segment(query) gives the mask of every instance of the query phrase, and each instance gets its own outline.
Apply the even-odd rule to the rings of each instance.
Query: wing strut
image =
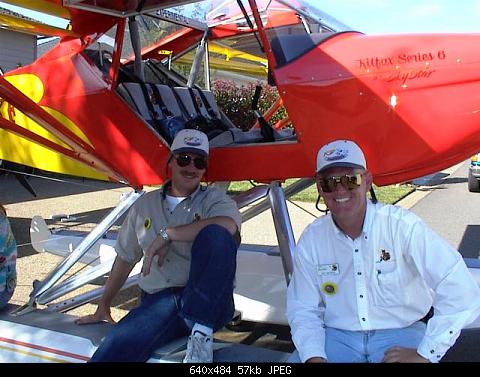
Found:
[[[45,303],[45,298],[53,295],[51,289],[54,285],[103,235],[124,213],[128,211],[138,198],[144,194],[144,191],[137,192],[133,191],[121,201],[119,205],[102,220],[80,243],[72,252],[68,257],[61,261],[55,269],[42,281],[35,280],[33,290],[30,295],[30,299],[28,303],[18,309],[12,314],[17,315],[25,314],[35,309],[37,303]]]

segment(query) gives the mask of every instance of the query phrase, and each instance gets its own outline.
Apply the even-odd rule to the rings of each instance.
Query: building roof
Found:
[[[42,42],[38,43],[37,46],[37,56],[40,57],[44,55],[45,53],[49,51],[59,43],[60,39],[61,38],[49,38],[49,40]]]
[[[0,8],[0,14],[3,14],[16,17],[17,18],[24,19],[30,21],[40,22],[41,24],[41,21],[36,20],[32,18],[25,16],[17,12],[1,7]]]

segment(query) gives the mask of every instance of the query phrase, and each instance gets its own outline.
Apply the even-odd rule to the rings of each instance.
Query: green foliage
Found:
[[[181,64],[177,62],[174,61],[172,64],[172,70],[173,70],[181,75],[186,78],[188,78],[189,77],[192,65],[190,64]],[[194,83],[194,85],[196,85],[204,89],[205,85],[204,67],[203,63],[202,63],[198,72],[197,77]]]
[[[215,80],[212,84],[212,91],[216,99],[218,105],[236,126],[243,130],[249,130],[255,124],[256,118],[252,108],[252,101],[256,85],[262,86],[262,90],[258,106],[260,113],[264,113],[278,99],[278,94],[277,89],[261,82],[253,82],[243,85],[239,85],[231,80]],[[270,125],[286,117],[286,111],[283,106],[270,120]]]
[[[394,204],[409,194],[415,191],[415,187],[410,184],[397,184],[399,185],[394,185],[378,187],[374,186],[374,188],[378,201],[384,203]]]
[[[407,184],[403,184],[401,185],[392,185],[380,187],[373,186],[378,200],[377,201],[388,204],[394,204],[415,190],[414,186]],[[315,203],[318,197],[318,193],[315,184],[314,184],[301,192],[291,197],[290,200],[301,202],[310,202]],[[251,182],[247,181],[241,181],[237,182],[232,182],[229,187],[228,192],[231,195],[235,195],[245,191],[253,187]],[[283,186],[287,186],[298,180],[296,179],[288,179]]]

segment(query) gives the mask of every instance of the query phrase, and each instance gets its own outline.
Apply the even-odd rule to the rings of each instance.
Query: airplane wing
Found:
[[[5,28],[10,30],[15,31],[37,35],[51,36],[66,37],[77,37],[79,36],[70,30],[51,26],[43,23],[30,20],[23,18],[19,18],[13,15],[0,13],[0,24]]]

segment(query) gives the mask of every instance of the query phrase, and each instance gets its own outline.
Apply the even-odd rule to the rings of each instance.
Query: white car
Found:
[[[480,192],[480,153],[478,153],[471,157],[470,168],[469,166],[468,177],[468,188],[470,192]]]

